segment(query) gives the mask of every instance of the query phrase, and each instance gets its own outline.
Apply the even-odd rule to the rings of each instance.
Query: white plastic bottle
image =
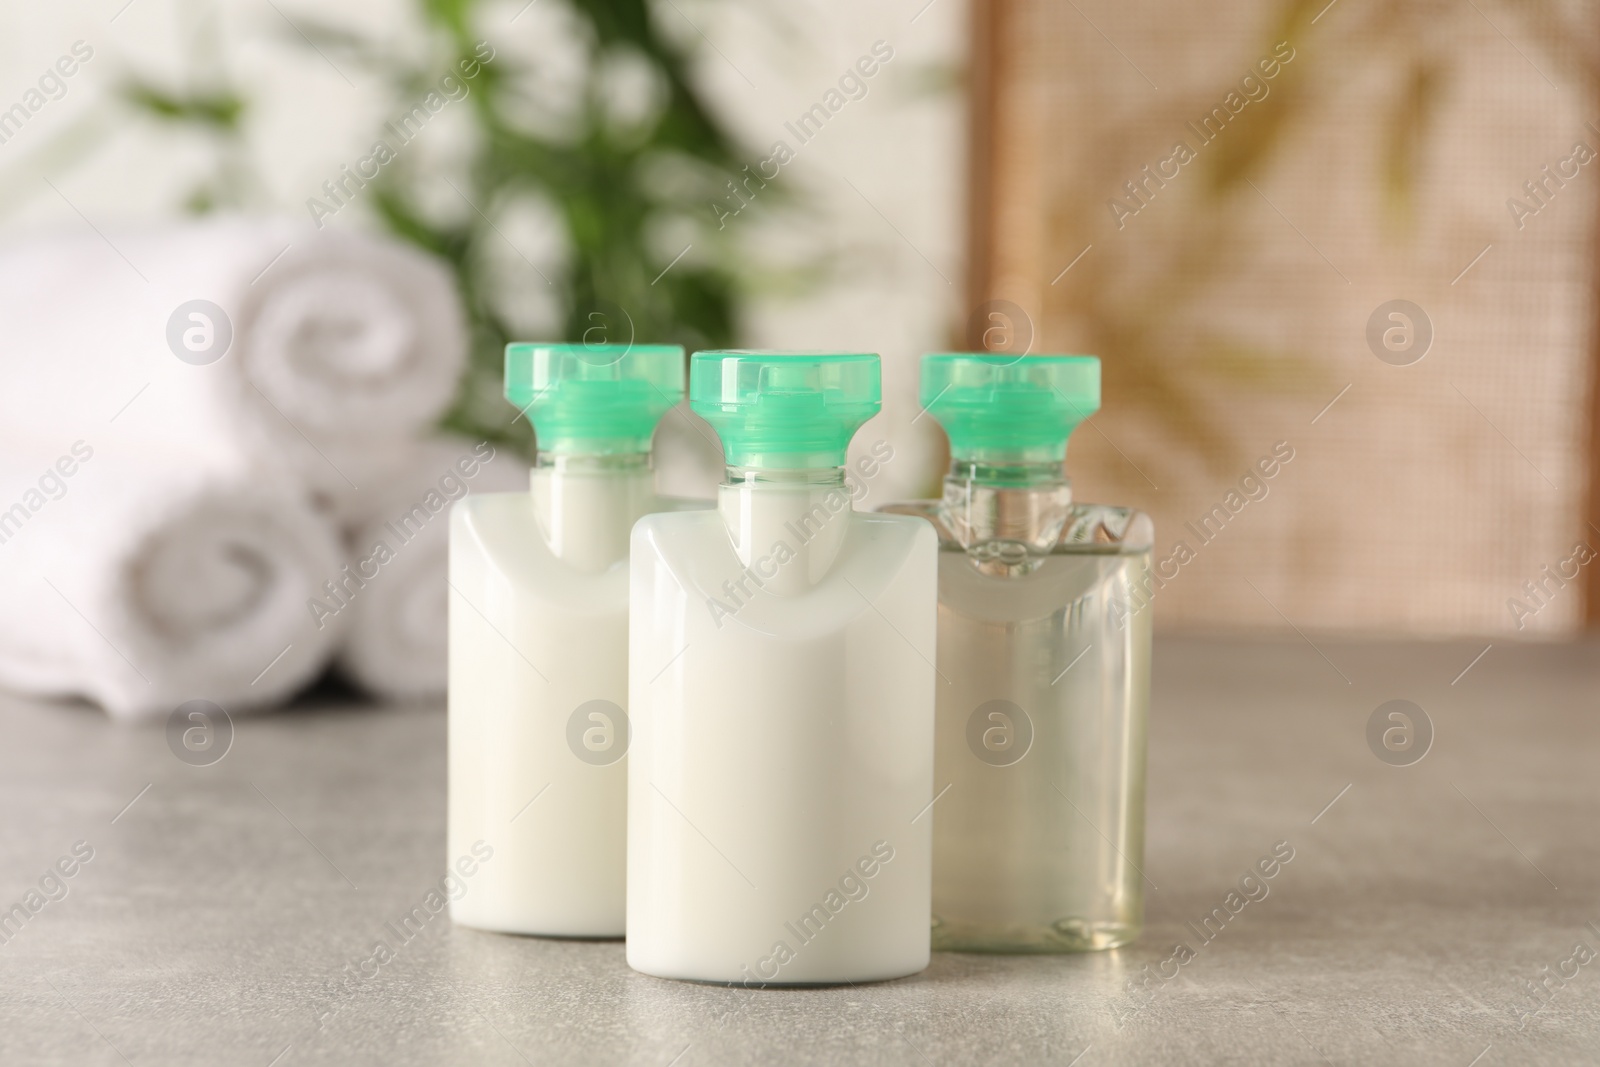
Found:
[[[639,516],[666,507],[689,505],[657,497],[649,450],[652,433],[663,414],[683,396],[683,350],[677,346],[513,345],[506,351],[506,396],[527,413],[537,432],[538,455],[528,492],[469,495],[454,506],[450,528],[448,862],[454,863],[480,841],[493,849],[450,910],[458,924],[511,933],[613,938],[624,934],[626,757],[629,746],[627,657],[628,533]]]
[[[629,693],[635,734],[629,760],[628,962],[639,971],[665,977],[758,986],[871,981],[916,973],[929,961],[936,547],[933,528],[917,518],[854,512],[862,485],[845,474],[845,447],[857,428],[880,408],[879,364],[875,355],[785,355],[702,352],[691,361],[691,404],[721,435],[729,466],[716,511],[647,516],[633,530]]]

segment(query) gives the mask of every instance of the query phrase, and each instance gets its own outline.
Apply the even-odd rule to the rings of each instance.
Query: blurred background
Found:
[[[1572,636],[1600,617],[1593,377],[1600,26],[1588,5],[1520,0],[1246,0],[1220,7],[1082,0],[729,3],[718,0],[354,0],[335,6],[279,0],[73,0],[12,12],[0,42],[0,598],[0,683],[29,692],[87,696],[119,715],[161,714],[190,697],[263,704],[288,697],[335,663],[339,677],[383,698],[426,698],[443,688],[443,507],[463,492],[513,488],[524,480],[532,432],[500,395],[500,354],[507,340],[593,340],[876,351],[884,355],[885,410],[856,440],[895,446],[868,504],[938,493],[944,438],[915,402],[917,357],[944,348],[1097,353],[1104,362],[1104,410],[1076,432],[1068,462],[1078,497],[1146,508],[1157,527],[1156,624],[1165,629],[1480,636],[1487,641]],[[708,496],[721,471],[714,438],[683,409],[666,419],[657,442],[668,491]]]

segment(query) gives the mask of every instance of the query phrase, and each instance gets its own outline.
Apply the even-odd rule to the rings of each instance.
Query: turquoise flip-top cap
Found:
[[[505,349],[505,396],[527,414],[535,429],[539,451],[560,454],[596,454],[648,451],[654,431],[663,415],[684,396],[684,348],[676,345],[609,345],[512,343]]]
[[[786,353],[731,351],[695,352],[690,369],[690,408],[711,424],[722,440],[728,465],[781,470],[843,466],[849,442],[859,427],[881,409],[881,373],[879,356],[866,353]]]
[[[1006,464],[1064,462],[1070,433],[1100,407],[1100,362],[1097,357],[1081,355],[1043,355],[1023,357],[969,353],[942,353],[925,356],[921,368],[921,404],[948,433],[953,458],[980,463]]]

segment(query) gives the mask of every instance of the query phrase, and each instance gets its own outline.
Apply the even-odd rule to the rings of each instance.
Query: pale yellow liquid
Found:
[[[1065,484],[974,492],[969,484],[951,481],[943,502],[895,506],[892,511],[923,515],[940,531],[935,789],[942,792],[934,810],[933,945],[937,949],[1000,952],[1067,952],[1110,948],[1133,941],[1142,927],[1146,726],[1152,613],[1142,589],[1150,568],[1150,520],[1134,511],[1072,504]]]
[[[1103,949],[1132,941],[1142,926],[1146,717],[1151,613],[1147,607],[1117,628],[1112,602],[1147,563],[1147,553],[1058,552],[1031,574],[1016,579],[979,575],[961,548],[946,546],[940,557],[939,667],[951,684],[940,686],[936,731],[936,788],[951,787],[934,809],[934,943],[937,948],[1017,952]],[[997,766],[976,756],[969,741],[969,722],[977,708],[995,700],[1008,700],[1026,712],[1032,740],[1016,762]],[[994,760],[1012,759],[1028,728],[984,715]]]

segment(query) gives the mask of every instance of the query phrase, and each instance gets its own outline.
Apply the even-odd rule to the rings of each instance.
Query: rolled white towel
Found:
[[[185,450],[129,450],[119,441],[62,440],[45,448],[12,439],[0,443],[0,605],[0,685],[40,695],[87,697],[118,718],[160,717],[190,699],[210,699],[228,710],[283,700],[316,674],[333,654],[340,629],[311,625],[305,599],[342,562],[337,538],[328,519],[312,511],[299,490],[225,459]]]
[[[485,442],[447,437],[417,442],[396,452],[387,471],[372,479],[358,499],[362,516],[350,532],[348,566],[312,612],[320,619],[349,618],[349,629],[337,663],[353,681],[376,696],[397,700],[434,699],[445,691],[447,638],[446,622],[449,507],[470,492],[501,492],[528,489],[528,466],[521,457]]]
[[[453,399],[466,350],[466,333],[454,282],[440,262],[396,241],[331,227],[323,230],[281,220],[225,217],[139,233],[88,231],[41,235],[0,245],[0,321],[6,325],[6,344],[0,355],[0,426],[35,434],[86,436],[117,414],[120,429],[158,441],[186,438],[212,447],[226,441],[248,456],[274,452],[333,506],[358,490],[372,442],[410,439],[432,424]]]

